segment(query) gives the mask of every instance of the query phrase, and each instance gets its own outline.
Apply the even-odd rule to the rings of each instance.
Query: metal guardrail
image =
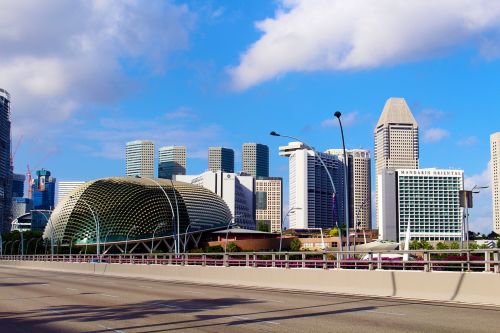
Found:
[[[486,250],[435,250],[364,252],[352,251],[343,253],[334,251],[320,252],[255,252],[219,253],[145,254],[114,254],[97,256],[76,254],[70,255],[8,255],[0,256],[0,260],[79,263],[143,264],[189,266],[251,267],[256,268],[264,267],[271,268],[304,269],[344,269],[367,270],[406,270],[432,272],[433,271],[485,272],[500,273],[500,249],[490,249]],[[408,254],[409,260],[403,260],[403,254]]]

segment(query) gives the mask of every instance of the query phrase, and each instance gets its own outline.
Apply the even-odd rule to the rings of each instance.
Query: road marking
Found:
[[[142,288],[151,289],[154,287],[140,285],[139,287]]]
[[[100,295],[108,297],[118,298],[120,296],[105,294],[100,294]]]
[[[372,310],[366,310],[361,312],[366,312],[382,314],[389,315],[406,316],[406,314],[398,313],[387,312]]]
[[[41,286],[49,286],[49,284],[47,282],[46,284],[42,284]]]
[[[74,291],[79,291],[77,289],[71,288],[64,288],[67,290]]]
[[[250,320],[252,319],[248,317],[238,316],[232,316],[235,318],[245,320]]]
[[[113,328],[102,325],[97,325],[100,327],[113,332],[120,333],[125,333],[124,331],[118,330],[113,329]]]
[[[187,293],[196,294],[202,294],[202,292],[195,291],[191,291],[185,290],[183,292]]]
[[[280,325],[280,323],[271,321],[262,320],[257,318],[258,319],[252,319],[248,317],[238,316],[233,316],[231,317],[243,320],[250,320],[255,322],[256,323],[264,323],[276,325]]]
[[[271,302],[280,303],[284,303],[284,301],[278,300],[266,299],[250,298],[251,300],[264,301]]]
[[[160,306],[172,308],[179,308],[177,306],[166,304],[159,304]]]

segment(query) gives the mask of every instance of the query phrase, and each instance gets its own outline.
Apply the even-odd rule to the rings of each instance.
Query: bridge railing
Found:
[[[99,256],[90,254],[54,255],[8,255],[0,256],[0,260],[84,263],[135,264],[160,265],[241,267],[303,269],[340,269],[363,270],[407,270],[431,272],[436,271],[489,272],[500,273],[500,249],[483,249],[479,250],[427,250],[405,251],[359,251],[339,252],[335,251],[315,252],[249,252],[227,253],[135,254],[108,254]]]

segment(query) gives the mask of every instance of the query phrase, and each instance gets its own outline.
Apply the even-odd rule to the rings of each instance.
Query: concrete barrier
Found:
[[[454,302],[500,306],[500,275],[492,273],[431,272],[411,271],[397,271],[335,270],[234,267],[169,266],[161,265],[104,264],[16,261],[0,261],[0,265],[24,268],[41,269],[114,276],[143,278],[159,280],[234,286],[346,294],[381,297],[390,297],[445,302]]]

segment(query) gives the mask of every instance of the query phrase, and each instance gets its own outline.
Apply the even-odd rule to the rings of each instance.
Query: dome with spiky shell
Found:
[[[215,229],[226,226],[231,217],[231,213],[225,202],[214,193],[200,186],[165,179],[133,177],[110,177],[87,182],[74,189],[71,193],[61,200],[53,212],[44,232],[44,238],[53,238],[58,242],[64,244],[73,243],[77,245],[95,243],[97,239],[96,232],[98,224],[100,242],[117,242],[124,241],[129,234],[129,239],[146,239],[152,237],[156,228],[158,237],[163,237],[177,234],[177,227],[180,234],[185,233],[187,228],[192,232]]]

